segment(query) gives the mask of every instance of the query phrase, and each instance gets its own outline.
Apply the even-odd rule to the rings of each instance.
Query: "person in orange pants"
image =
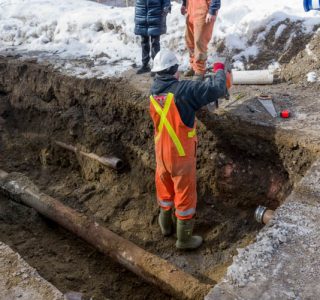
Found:
[[[185,76],[194,76],[201,81],[206,71],[206,65],[208,44],[212,36],[213,29],[217,14],[221,4],[220,0],[183,0],[181,11],[182,15],[187,14],[186,21],[186,26],[185,37],[186,43],[189,53],[189,69],[185,72]]]
[[[180,249],[196,249],[202,244],[202,237],[192,235],[197,200],[196,185],[196,153],[197,143],[195,114],[201,107],[218,100],[218,98],[224,96],[226,92],[226,79],[223,63],[216,63],[214,70],[215,75],[212,80],[204,81],[177,81],[178,60],[173,52],[166,50],[161,50],[155,57],[152,72],[157,73],[151,89],[150,104],[150,114],[154,124],[155,132],[156,171],[155,176],[158,203],[160,207],[159,224],[163,235],[171,235],[173,226],[172,215],[174,211],[177,221],[177,238],[176,247]]]

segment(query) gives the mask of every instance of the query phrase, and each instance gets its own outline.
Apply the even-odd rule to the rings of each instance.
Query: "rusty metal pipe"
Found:
[[[101,163],[102,165],[118,170],[122,169],[124,166],[124,164],[122,160],[114,156],[107,156],[109,157],[103,156],[99,156],[93,153],[88,153],[80,150],[76,147],[73,146],[69,144],[64,143],[60,141],[55,141],[55,144],[67,150],[71,151],[75,153],[78,153],[82,155],[97,161]]]
[[[159,257],[144,250],[133,243],[117,235],[86,216],[64,205],[57,200],[47,195],[40,192],[25,180],[22,175],[13,174],[9,174],[0,169],[0,190],[4,192],[13,199],[35,209],[41,214],[54,221],[83,239],[95,247],[100,251],[113,259],[148,282],[157,286],[166,293],[180,299],[203,299],[211,287],[210,285],[204,284],[197,279],[181,270],[177,267]]]

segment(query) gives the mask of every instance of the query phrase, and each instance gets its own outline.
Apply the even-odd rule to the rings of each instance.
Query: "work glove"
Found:
[[[164,7],[162,12],[162,16],[167,16],[168,13],[171,13],[171,6],[168,6]]]
[[[230,97],[229,90],[231,88],[232,84],[232,79],[231,70],[230,72],[229,68],[226,68],[224,63],[220,62],[217,62],[213,64],[213,73],[215,73],[221,70],[225,71],[226,77],[226,88],[225,99],[229,100]]]
[[[213,65],[213,73],[215,73],[219,70],[225,70],[225,66],[224,63],[220,62],[215,62]]]
[[[185,15],[187,12],[186,6],[184,5],[182,5],[180,10],[181,14],[181,15]]]

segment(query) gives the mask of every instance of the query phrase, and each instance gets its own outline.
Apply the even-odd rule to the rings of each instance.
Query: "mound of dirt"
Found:
[[[292,58],[290,62],[284,65],[282,69],[281,76],[282,79],[288,81],[297,82],[306,81],[308,73],[314,71],[320,77],[320,31],[319,29],[308,44],[306,44],[305,48]]]
[[[273,20],[266,26],[262,26],[252,33],[246,44],[247,49],[256,48],[260,51],[256,54],[249,55],[247,51],[243,51],[243,49],[233,49],[230,54],[230,49],[226,49],[225,41],[220,41],[217,45],[217,52],[224,56],[232,56],[234,61],[241,61],[246,69],[250,70],[267,68],[272,64],[276,62],[283,64],[287,64],[304,50],[306,46],[312,39],[318,27],[314,27],[312,32],[306,33],[302,20],[293,21],[288,18],[277,22]]]

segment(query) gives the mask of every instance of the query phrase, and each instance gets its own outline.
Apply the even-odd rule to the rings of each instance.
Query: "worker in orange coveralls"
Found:
[[[189,69],[183,74],[186,76],[194,76],[194,79],[198,80],[202,80],[206,71],[206,65],[208,44],[212,36],[213,29],[217,14],[221,4],[221,0],[184,0],[181,9],[181,14],[183,15],[187,14],[186,21],[186,26],[185,37],[186,43],[189,53]]]
[[[214,75],[210,80],[204,81],[178,80],[178,60],[173,52],[166,50],[161,50],[155,57],[152,72],[157,73],[151,89],[150,104],[150,114],[154,123],[155,133],[156,172],[155,179],[158,203],[160,207],[159,222],[162,234],[166,236],[173,233],[173,222],[172,218],[173,212],[177,218],[177,237],[176,248],[181,249],[197,249],[202,243],[202,237],[192,235],[197,200],[196,185],[196,153],[197,143],[195,114],[197,110],[225,95],[226,91],[226,77],[223,63],[214,63]]]

